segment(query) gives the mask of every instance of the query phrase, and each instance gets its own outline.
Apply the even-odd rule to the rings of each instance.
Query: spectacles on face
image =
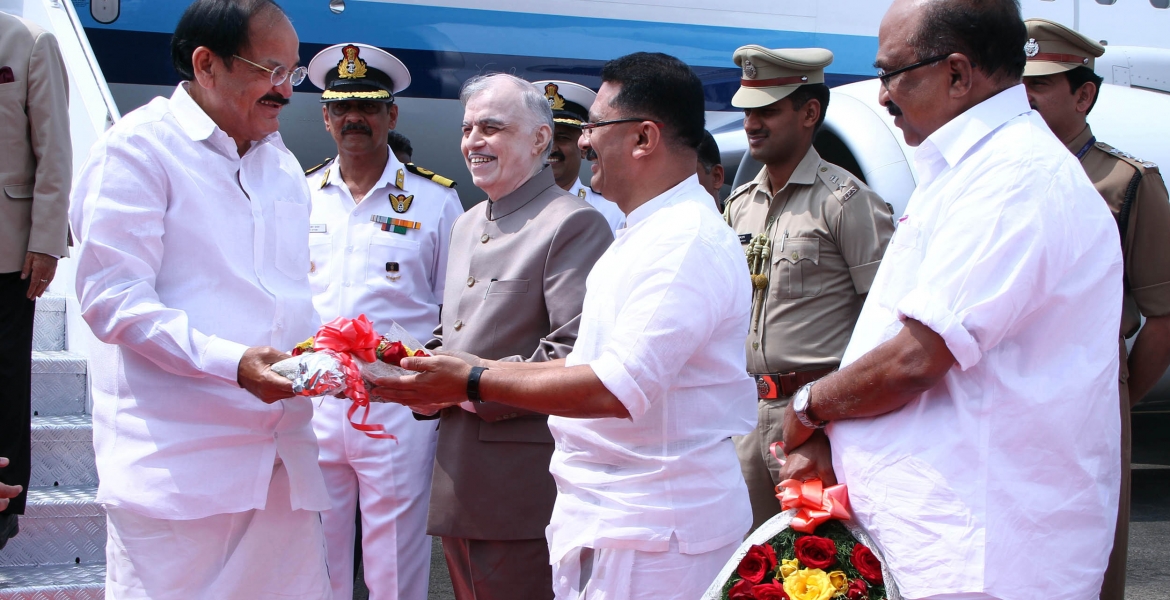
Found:
[[[950,53],[939,55],[887,72],[883,69],[878,69],[877,75],[883,86],[888,90],[890,82],[894,77],[904,73],[918,68],[936,63],[950,56]]]
[[[288,79],[294,87],[299,85],[303,82],[307,75],[307,68],[301,65],[290,71],[283,65],[278,66],[274,69],[270,69],[261,65],[236,55],[232,57],[257,68],[270,73],[270,79],[273,86],[277,87],[283,84]]]
[[[366,115],[374,115],[379,113],[383,105],[388,104],[383,102],[363,101],[355,102],[345,101],[329,102],[329,111],[334,116],[340,117],[345,115],[352,110],[356,110]]]
[[[580,126],[583,136],[589,138],[593,130],[598,128],[622,123],[643,122],[650,122],[654,123],[660,127],[664,125],[662,122],[651,119],[638,117],[632,117],[630,118],[625,118],[582,123]]]

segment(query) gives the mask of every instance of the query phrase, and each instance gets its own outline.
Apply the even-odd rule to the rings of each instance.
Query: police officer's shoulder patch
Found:
[[[305,171],[305,175],[308,176],[313,174],[319,171],[333,162],[334,158],[331,157],[326,159],[320,164],[310,168]]]
[[[724,207],[723,216],[725,221],[730,225],[732,224],[731,212],[733,202],[754,188],[755,181],[750,181],[739,186],[731,191],[724,201]]]
[[[1158,168],[1157,164],[1150,161],[1146,161],[1131,154],[1119,150],[1103,142],[1098,142],[1094,145],[1097,149],[1105,152],[1110,155],[1131,165],[1141,173],[1153,172],[1157,172]]]
[[[418,166],[413,163],[407,163],[403,166],[410,172],[430,180],[440,185],[450,188],[456,187],[456,182],[448,178],[439,175],[427,169]]]
[[[818,170],[818,176],[836,199],[843,204],[858,193],[861,189],[860,185],[847,170],[831,163],[822,161],[821,166]]]

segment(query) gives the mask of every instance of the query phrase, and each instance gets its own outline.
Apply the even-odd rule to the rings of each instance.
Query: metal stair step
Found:
[[[85,356],[65,351],[33,351],[32,356],[31,394],[33,415],[47,416],[84,414],[86,405],[87,393],[86,383],[87,363]]]
[[[106,518],[104,509],[96,502],[97,487],[93,486],[60,486],[56,487],[30,489],[25,515],[19,518],[20,532],[0,553],[0,567],[11,567],[71,564],[88,564],[105,562]]]
[[[51,487],[56,486],[97,485],[98,481],[92,439],[92,423],[90,415],[67,415],[63,416],[35,416],[32,420],[31,443],[32,448],[31,487]]]
[[[61,295],[44,295],[36,301],[34,320],[34,330],[33,349],[39,351],[61,351],[66,349],[66,298]]]
[[[104,600],[105,563],[98,564],[64,565],[35,567],[0,568],[0,600]]]

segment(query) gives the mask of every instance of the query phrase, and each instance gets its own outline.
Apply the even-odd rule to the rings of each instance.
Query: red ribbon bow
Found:
[[[396,440],[395,436],[386,432],[382,424],[366,424],[369,412],[369,397],[358,366],[354,363],[352,355],[366,362],[373,362],[377,360],[376,349],[381,337],[375,332],[373,325],[363,313],[356,319],[339,317],[323,325],[318,331],[314,339],[314,350],[329,352],[337,358],[342,367],[346,383],[346,394],[353,402],[347,413],[347,418],[353,427],[371,438]],[[353,417],[360,407],[364,410],[360,422],[354,422]]]
[[[838,484],[824,489],[821,479],[812,479],[802,482],[789,478],[778,485],[776,497],[781,501],[781,506],[783,510],[796,509],[797,513],[792,520],[791,525],[794,530],[811,534],[820,524],[832,519],[844,520],[851,518],[846,486]]]

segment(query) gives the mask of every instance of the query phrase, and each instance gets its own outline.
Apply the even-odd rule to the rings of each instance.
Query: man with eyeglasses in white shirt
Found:
[[[1086,600],[1098,598],[1112,544],[1120,484],[1120,417],[1118,409],[1118,342],[1122,297],[1122,259],[1117,225],[1078,161],[1031,108],[1021,79],[1025,66],[1025,29],[1015,0],[895,0],[880,24],[876,65],[882,82],[877,101],[888,109],[914,153],[918,183],[886,251],[837,372],[797,390],[786,412],[783,438],[790,457],[780,475],[803,479],[829,471],[847,486],[854,517],[878,544],[903,597],[916,600],[981,600],[1031,598]],[[825,424],[833,458],[804,442]]]
[[[746,262],[734,231],[725,225],[694,171],[704,127],[702,84],[692,70],[678,59],[662,54],[636,53],[608,62],[601,71],[602,83],[578,146],[596,152],[592,185],[627,213],[626,225],[589,273],[579,335],[568,358],[539,363],[484,361],[471,356],[406,359],[402,365],[420,374],[378,380],[372,396],[424,408],[469,401],[498,403],[546,414],[556,446],[549,468],[557,484],[557,496],[547,534],[555,597],[559,600],[691,600],[699,598],[740,543],[753,522],[750,503],[731,436],[749,433],[756,421],[755,385],[747,373],[743,345],[749,323],[751,292]]]
[[[93,377],[94,441],[100,484],[97,498],[108,511],[106,598],[297,598],[315,600],[331,597],[319,511],[330,505],[318,463],[310,398],[294,397],[290,382],[270,370],[298,342],[313,334],[317,326],[308,279],[310,194],[299,166],[278,135],[278,116],[306,72],[298,63],[299,40],[289,20],[272,0],[198,0],[185,9],[172,40],[172,60],[183,81],[169,98],[157,98],[121,119],[95,145],[73,191],[71,222],[81,241],[77,262],[77,289],[83,317],[104,345],[90,353]]]
[[[453,181],[397,159],[388,146],[388,132],[397,125],[399,111],[393,99],[411,83],[407,67],[389,52],[364,44],[347,42],[324,49],[309,62],[309,80],[321,90],[322,118],[337,146],[338,156],[306,173],[313,199],[309,233],[310,255],[309,279],[320,321],[365,314],[382,333],[396,322],[417,339],[426,340],[439,322],[452,224],[463,212]],[[334,598],[353,597],[355,538],[355,514],[360,503],[364,577],[372,600],[427,600],[431,546],[426,526],[437,434],[435,423],[413,419],[410,410],[399,405],[380,403],[370,406],[367,422],[381,424],[396,440],[367,435],[351,426],[347,413],[350,403],[327,397],[315,404],[313,425],[320,447],[319,461],[333,506],[322,513]]]

